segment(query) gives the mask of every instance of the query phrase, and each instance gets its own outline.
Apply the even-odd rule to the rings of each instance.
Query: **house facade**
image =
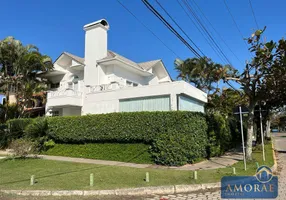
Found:
[[[84,26],[85,34],[85,51],[84,58],[65,52],[60,55],[54,63],[54,70],[40,75],[42,77],[47,79],[51,82],[50,89],[47,94],[46,115],[58,116],[79,115],[108,113],[115,112],[155,111],[184,110],[204,112],[204,105],[207,101],[207,94],[191,85],[183,81],[172,81],[169,74],[161,60],[156,60],[140,63],[134,62],[112,51],[107,49],[109,24],[103,19]]]

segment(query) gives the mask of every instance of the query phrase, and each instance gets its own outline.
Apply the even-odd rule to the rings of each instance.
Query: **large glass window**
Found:
[[[120,100],[119,105],[120,112],[127,112],[146,111],[169,111],[170,109],[170,96],[151,96],[153,97],[148,97],[136,98],[126,99]]]

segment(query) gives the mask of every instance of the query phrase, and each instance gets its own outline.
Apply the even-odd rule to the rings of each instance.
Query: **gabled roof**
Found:
[[[151,61],[144,62],[140,63],[136,63],[129,59],[123,56],[122,56],[119,54],[112,51],[108,50],[107,55],[108,56],[100,60],[104,60],[113,58],[117,58],[121,60],[138,68],[138,69],[145,70],[149,70],[151,68],[157,63],[161,61],[160,59]]]
[[[67,52],[63,52],[62,54],[64,54],[70,57],[76,61],[83,65],[86,65],[84,63],[85,59],[72,54]]]
[[[142,68],[146,70],[148,70],[153,67],[153,66],[159,62],[161,62],[161,61],[159,58],[158,60],[154,60],[140,63],[137,64]]]

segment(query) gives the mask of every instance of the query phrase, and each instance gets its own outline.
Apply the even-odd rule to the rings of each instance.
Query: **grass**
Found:
[[[33,196],[25,196],[6,194],[0,193],[0,199],[3,200],[16,200],[14,199],[21,200],[79,200],[77,199],[86,200],[142,200],[146,199],[146,197],[134,196],[116,196],[112,195],[104,196],[65,196],[39,196],[41,197]]]
[[[143,164],[152,164],[154,163],[149,152],[149,145],[143,144],[128,144],[106,143],[94,143],[92,144],[57,144],[52,148],[47,151],[42,153],[46,155],[63,156],[72,157],[85,158],[105,160],[128,162]]]
[[[13,160],[0,160],[0,189],[39,189],[62,190],[70,190],[109,189],[166,185],[203,183],[218,182],[224,176],[231,175],[232,169],[231,167],[213,170],[202,170],[198,171],[198,180],[196,181],[193,179],[191,171],[184,171],[168,169],[141,169],[125,167],[97,165],[75,163],[54,161],[37,159],[17,159]],[[272,149],[271,144],[265,145],[267,162],[262,162],[262,152],[260,151],[253,152],[254,161],[247,163],[247,171],[244,171],[243,166],[243,162],[236,163],[233,167],[236,167],[237,175],[253,175],[256,170],[255,162],[257,161],[261,165],[273,166]],[[89,186],[89,178],[90,172],[94,174],[95,179],[93,188]],[[35,175],[37,183],[33,186],[29,186],[29,179],[31,175]],[[150,173],[150,182],[148,183],[144,182],[145,175],[146,171]]]

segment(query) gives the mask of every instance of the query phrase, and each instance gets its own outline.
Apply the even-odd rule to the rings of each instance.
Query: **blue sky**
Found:
[[[0,40],[10,35],[20,40],[25,44],[33,44],[39,47],[40,51],[52,57],[54,61],[64,50],[82,57],[84,56],[84,36],[83,25],[105,17],[111,26],[108,34],[109,40],[108,48],[120,54],[137,62],[141,62],[161,58],[170,72],[171,76],[175,79],[178,74],[174,70],[174,61],[176,57],[173,53],[169,51],[166,47],[127,12],[121,6],[116,0],[71,0],[67,1],[61,0],[51,0],[47,1],[31,0],[20,1],[14,0],[3,0],[1,3],[0,22],[1,26],[0,33]],[[250,57],[248,52],[222,0],[195,0],[210,21],[226,42],[239,58],[243,62]],[[279,0],[252,0],[252,4],[260,27],[267,26],[266,35],[267,39],[278,40],[285,35],[286,1]],[[146,8],[140,0],[120,0],[127,7],[145,24],[154,32],[181,58],[194,57],[194,55]],[[218,62],[222,63],[218,56],[213,51],[199,32],[181,9],[175,0],[164,1],[160,0],[161,3],[178,22],[182,27],[207,56]],[[250,36],[256,26],[253,18],[248,0],[228,0],[227,2],[233,14],[244,37]],[[222,48],[229,59],[236,68],[242,69],[242,65],[231,53],[212,29],[208,26],[217,42]],[[163,13],[154,0],[149,1],[162,13]]]

